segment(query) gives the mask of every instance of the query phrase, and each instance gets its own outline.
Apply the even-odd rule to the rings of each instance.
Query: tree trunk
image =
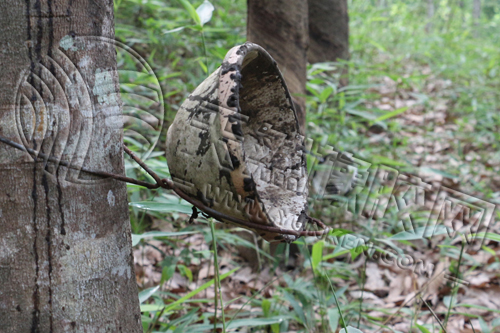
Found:
[[[473,27],[473,36],[477,38],[478,36],[478,29],[479,21],[481,13],[481,0],[473,0],[473,9],[472,13],[474,29]]]
[[[347,0],[309,0],[309,39],[308,61],[312,63],[331,61],[338,61],[338,59],[347,60],[349,57],[349,33]]]
[[[307,1],[301,0],[248,0],[247,36],[247,40],[258,44],[268,51],[275,60],[284,76],[295,103],[301,133],[305,134],[305,87],[307,75],[308,21],[308,10]]]
[[[473,0],[473,17],[475,24],[477,24],[479,20],[481,12],[481,0]]]
[[[286,81],[293,96],[297,110],[301,131],[305,133],[305,100],[307,72],[306,73],[307,60],[311,63],[344,60],[349,59],[349,34],[347,0],[293,0],[289,1],[281,0],[248,0],[247,40],[258,44],[265,48],[275,59],[284,75]],[[340,82],[342,86],[347,84],[346,68],[341,69],[343,77]]]
[[[434,0],[427,0],[427,14],[428,22],[426,25],[425,29],[428,34],[432,29],[432,26],[435,9]]]
[[[132,254],[125,183],[99,178],[46,161],[40,154],[36,159],[27,153],[0,143],[0,282],[0,332],[142,332]],[[123,174],[121,110],[114,45],[105,38],[114,39],[113,2],[109,0],[3,0],[0,4],[0,75],[2,82],[0,89],[0,135],[27,147],[86,168]]]
[[[310,63],[327,62],[335,62],[339,60],[349,60],[349,22],[347,0],[309,0],[309,40],[308,60]],[[339,83],[340,87],[348,85],[347,70],[347,66],[339,66],[339,72],[341,76]]]

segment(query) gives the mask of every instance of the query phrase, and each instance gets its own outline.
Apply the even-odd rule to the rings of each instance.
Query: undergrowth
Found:
[[[451,276],[460,277],[475,270],[498,269],[498,259],[487,266],[478,264],[463,246],[462,238],[438,227],[432,234],[405,234],[404,214],[413,214],[413,227],[419,230],[425,226],[429,212],[392,204],[376,219],[362,207],[349,208],[339,197],[311,197],[311,214],[321,218],[335,229],[326,239],[300,238],[293,246],[299,254],[292,257],[290,244],[271,247],[238,227],[215,225],[200,216],[194,224],[188,224],[191,206],[168,192],[152,191],[129,185],[130,214],[136,258],[154,257],[150,271],[137,272],[144,332],[195,332],[218,331],[263,332],[335,332],[343,328],[349,332],[373,332],[378,330],[405,331],[393,325],[394,321],[408,323],[408,331],[437,332],[452,321],[458,307],[475,307],[457,303],[457,296],[463,287],[444,281],[449,290],[437,299],[445,307],[434,311],[436,300],[431,304],[416,303],[388,308],[368,298],[366,268],[374,253],[383,254],[388,250],[402,254],[427,248],[437,256],[437,262],[446,262]],[[317,149],[308,158],[308,166],[313,170],[321,158],[321,149],[329,145],[334,151],[351,153],[353,157],[378,170],[385,168],[397,176],[419,177],[432,186],[443,186],[495,204],[500,203],[500,182],[495,185],[490,179],[500,171],[499,52],[500,11],[493,0],[484,1],[481,20],[474,20],[470,3],[451,0],[437,1],[433,18],[427,16],[426,2],[413,0],[366,1],[349,1],[351,59],[342,64],[328,63],[310,65],[308,69],[307,134]],[[213,15],[208,18],[207,8],[194,12],[203,2],[155,0],[115,0],[116,38],[133,48],[151,66],[155,75],[132,76],[130,71],[139,71],[137,63],[125,55],[117,54],[123,94],[131,93],[133,84],[151,88],[166,112],[132,100],[133,107],[128,112],[148,123],[148,135],[141,135],[141,126],[131,129],[126,122],[125,141],[129,148],[141,154],[149,166],[162,177],[170,177],[164,155],[166,130],[183,100],[219,65],[229,49],[245,41],[246,1],[222,0],[214,3]],[[479,321],[476,331],[493,331],[500,321],[487,322],[481,315],[464,316]],[[336,68],[340,65],[349,67],[349,86],[339,87]],[[127,158],[126,171],[128,176],[148,179],[144,173]],[[491,252],[500,239],[490,232],[481,251]],[[379,198],[389,187],[382,183],[379,192],[374,194],[354,188],[355,195]],[[253,264],[253,285],[237,273]],[[350,247],[341,244],[350,237],[363,240]],[[245,251],[251,251],[254,264],[242,258]],[[493,314],[499,309],[487,309]]]

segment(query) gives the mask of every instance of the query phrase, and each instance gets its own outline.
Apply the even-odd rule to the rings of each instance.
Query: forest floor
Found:
[[[496,205],[500,204],[500,77],[500,59],[498,48],[500,13],[484,19],[480,28],[474,25],[466,8],[456,8],[445,1],[437,5],[435,17],[429,22],[423,1],[390,1],[385,9],[366,2],[350,2],[351,55],[348,86],[339,88],[335,69],[340,64],[318,64],[310,66],[308,74],[307,137],[314,142],[314,153],[308,157],[308,168],[315,170],[324,148],[330,145],[334,151],[349,154],[355,163],[346,168],[333,169],[350,175],[354,167],[362,179],[354,183],[351,193],[343,197],[311,194],[310,214],[323,220],[335,230],[324,239],[302,238],[290,245],[270,245],[244,229],[216,224],[214,232],[204,217],[189,225],[190,205],[169,193],[140,190],[135,186],[129,187],[136,273],[140,294],[143,325],[148,332],[210,332],[215,325],[219,330],[243,332],[339,332],[345,324],[365,332],[481,332],[500,332],[500,223]],[[181,7],[165,8],[153,1],[141,4],[126,0],[118,10],[117,36],[134,44],[166,83],[167,122],[171,121],[182,100],[217,66],[229,48],[244,41],[244,1],[227,1],[218,5],[205,35],[206,45],[201,44],[198,31],[175,30],[190,19]],[[156,171],[167,177],[169,168],[163,155],[164,144],[160,144],[147,162]],[[216,293],[213,236],[217,241],[217,253],[224,316]],[[144,148],[125,133],[127,144],[136,152]],[[139,177],[140,172],[128,160],[127,174]],[[208,60],[201,56],[206,48]]]
[[[459,124],[449,111],[453,106],[453,82],[432,75],[428,65],[417,69],[409,65],[408,73],[414,74],[418,69],[426,78],[421,87],[409,86],[401,87],[401,83],[386,76],[372,78],[374,86],[367,91],[380,97],[366,103],[366,109],[375,108],[389,112],[403,108],[408,108],[394,120],[400,129],[397,133],[398,139],[408,141],[407,146],[397,151],[417,172],[402,172],[404,179],[397,183],[392,200],[400,199],[411,191],[404,181],[419,179],[422,183],[418,184],[425,194],[424,204],[419,206],[414,197],[406,198],[404,210],[395,205],[400,217],[408,217],[419,209],[426,208],[429,212],[434,211],[451,231],[434,237],[428,241],[418,240],[404,242],[398,248],[403,252],[393,257],[381,255],[369,258],[365,255],[353,256],[349,253],[324,260],[329,264],[339,261],[354,271],[359,278],[331,277],[336,290],[342,290],[347,302],[362,302],[358,305],[363,312],[361,324],[370,325],[370,321],[375,320],[391,329],[361,329],[365,332],[390,331],[410,332],[411,326],[417,332],[425,330],[425,324],[438,328],[438,319],[442,322],[447,318],[447,332],[485,332],[487,327],[498,327],[488,332],[500,332],[500,277],[498,273],[500,250],[498,240],[484,239],[483,250],[477,246],[483,240],[478,238],[471,245],[466,242],[460,255],[462,236],[474,223],[486,216],[476,214],[493,214],[490,210],[479,213],[472,208],[469,216],[465,216],[468,211],[454,210],[456,202],[448,207],[436,204],[436,199],[444,191],[454,199],[460,200],[464,194],[478,200],[477,206],[489,208],[494,205],[482,199],[482,192],[474,185],[486,181],[493,192],[500,192],[499,160],[488,159],[496,152],[478,145],[473,123]],[[220,275],[239,268],[222,282],[222,292],[227,319],[242,311],[248,314],[262,314],[262,302],[248,303],[248,297],[271,298],[280,293],[275,286],[290,286],[290,281],[315,280],[314,273],[303,254],[288,259],[282,256],[278,265],[250,247],[229,242],[222,243],[219,254]],[[208,254],[211,248],[204,233],[180,237],[182,246],[172,246],[160,240],[152,240],[134,250],[137,280],[143,288],[157,286],[162,279],[162,264],[168,256],[181,257],[186,248]],[[182,297],[214,278],[214,267],[211,258],[193,260],[187,266],[192,273],[175,272],[162,289]],[[363,133],[372,145],[391,143],[394,135],[384,129],[371,126]],[[215,297],[213,285],[193,297],[192,301],[204,312],[214,312],[214,304],[206,301]],[[343,227],[350,223],[352,231],[363,234],[363,228],[357,225],[370,222],[364,216],[352,227],[353,213],[345,210]],[[447,168],[450,164],[459,165],[470,170],[465,178],[455,175]],[[173,231],[172,225],[161,220],[154,220],[153,229]],[[488,232],[500,236],[500,223],[490,223]],[[349,324],[356,327],[357,317],[351,317]],[[228,231],[243,235],[244,231],[232,228]],[[428,98],[424,104],[417,99],[424,94]],[[186,221],[190,215],[180,214],[179,219]],[[313,314],[321,321],[321,311],[317,310]],[[248,234],[244,239],[254,242],[254,236]],[[301,331],[292,325],[288,332]],[[446,209],[450,209],[448,218],[443,217]],[[453,308],[447,317],[450,302]],[[456,269],[460,257],[459,274]],[[389,169],[397,170],[394,165]]]

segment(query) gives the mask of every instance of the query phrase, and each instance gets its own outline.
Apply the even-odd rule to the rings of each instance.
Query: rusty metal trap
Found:
[[[154,184],[115,174],[78,168],[82,171],[139,185],[151,189],[162,188],[172,190],[180,197],[194,206],[191,220],[198,216],[198,210],[222,222],[235,224],[254,231],[268,241],[293,241],[301,236],[322,236],[329,230],[322,222],[307,215],[308,181],[304,143],[304,136],[300,134],[296,112],[288,89],[274,59],[261,47],[251,42],[230,49],[219,68],[200,84],[181,106],[168,130],[166,155],[171,179],[162,179],[124,145],[124,151],[156,180]],[[70,168],[75,168],[68,162],[60,161],[0,137],[0,141],[34,155]],[[306,230],[307,225],[314,226],[312,230]]]

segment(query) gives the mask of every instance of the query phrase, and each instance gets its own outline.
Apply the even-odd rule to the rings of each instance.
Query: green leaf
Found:
[[[208,73],[208,69],[206,65],[203,61],[202,59],[198,59],[198,62],[204,73]]]
[[[454,179],[458,179],[458,176],[451,174],[445,171],[444,171],[429,167],[420,167],[420,171],[424,173],[432,173],[440,175],[447,178]]]
[[[205,0],[196,10],[197,14],[200,19],[201,26],[210,21],[212,17],[213,12],[215,8],[214,7],[208,0]]]
[[[161,311],[165,306],[166,305],[156,304],[141,304],[140,306],[141,312],[152,312]]]
[[[350,114],[355,115],[368,120],[372,120],[371,121],[375,119],[375,115],[374,115],[371,113],[365,111],[355,110],[357,109],[346,108],[345,111],[346,112]]]
[[[330,86],[329,86],[323,90],[320,94],[319,98],[321,102],[321,103],[325,103],[329,96],[333,93],[334,89]]]
[[[176,32],[181,31],[186,27],[184,26],[179,27],[174,29],[163,31],[163,34],[167,34]]]
[[[450,296],[445,296],[443,299],[443,303],[446,307],[451,308],[449,307],[453,308],[456,304],[457,300],[456,297]]]
[[[283,321],[283,317],[279,316],[274,316],[276,317],[266,318],[255,318],[241,319],[233,320],[227,327],[228,330],[237,328],[242,327],[247,327],[266,326],[274,324],[278,324],[282,322]]]
[[[268,317],[270,313],[271,302],[267,299],[264,299],[262,302],[262,309],[265,317]]]
[[[452,231],[451,228],[447,227],[443,225],[439,225],[435,226],[426,226],[417,228],[413,231],[406,231],[400,232],[388,238],[391,240],[414,240],[426,238],[439,235],[448,233]]]
[[[462,303],[462,304],[455,305],[458,307],[464,307],[478,309],[492,312],[500,314],[500,310],[486,307],[482,306],[475,305],[471,304]]]
[[[339,104],[338,106],[340,110],[343,110],[344,109],[346,104],[345,94],[346,93],[343,92],[339,93]]]
[[[430,333],[430,331],[428,329],[421,325],[417,324],[416,323],[416,327],[423,333]]]
[[[294,297],[289,292],[285,291],[283,292],[285,297],[285,298],[292,306],[295,312],[298,316],[297,320],[298,319],[299,319],[301,324],[306,324],[306,318],[303,309]]]
[[[347,331],[343,328],[338,332],[340,333],[363,333],[362,331],[358,329],[351,326],[347,326]]]
[[[161,280],[160,281],[160,285],[161,285],[165,282],[170,280],[173,276],[175,272],[175,268],[176,268],[175,264],[173,265],[171,265],[163,267],[162,272]]]
[[[491,330],[488,326],[488,325],[482,317],[478,317],[477,319],[478,319],[480,325],[481,331],[483,333],[490,333],[491,331]]]
[[[194,21],[198,26],[202,26],[200,18],[197,12],[190,2],[186,0],[179,0],[179,1],[184,7]]]
[[[337,308],[329,308],[327,311],[329,323],[330,328],[332,332],[336,332],[338,325],[340,316],[339,311]]]
[[[130,206],[145,210],[157,212],[172,212],[188,214],[192,214],[192,208],[190,205],[186,205],[179,203],[167,203],[148,201],[141,201],[139,202],[133,202],[129,203]]]
[[[386,52],[386,49],[379,43],[373,40],[369,40],[367,41],[378,49],[383,52]]]
[[[500,242],[500,235],[498,234],[481,232],[479,233],[471,234],[471,236],[469,237],[476,239],[483,239],[483,238],[494,241],[499,242]]]
[[[372,155],[373,162],[376,164],[382,164],[388,166],[406,166],[406,163],[393,160],[393,159],[384,156],[376,155]]]
[[[189,268],[184,265],[179,265],[176,267],[178,267],[182,274],[188,278],[191,283],[193,280],[193,276],[192,272]]]
[[[481,248],[485,251],[492,255],[492,256],[496,256],[496,252],[492,249],[491,249],[486,246],[482,246]]]
[[[324,240],[320,240],[314,244],[312,248],[311,261],[312,268],[315,272],[316,271],[319,264],[321,263],[323,255],[323,248],[325,243]]]
[[[174,308],[178,305],[189,299],[197,294],[202,291],[213,285],[215,280],[211,278],[211,280],[207,282],[195,290],[189,293],[183,297],[170,304],[165,308],[165,312],[167,312]],[[232,270],[220,276],[220,281],[221,281],[239,269],[241,267],[237,267]]]
[[[139,297],[140,305],[150,297],[159,289],[160,285],[158,285],[158,286],[146,289],[140,292],[139,293]]]
[[[375,119],[374,122],[377,122],[392,118],[406,111],[406,110],[410,107],[406,106],[387,113]]]
[[[324,256],[324,260],[329,260],[329,259],[337,257],[350,252],[350,249],[346,249],[340,245],[336,246],[333,252]]]
[[[172,237],[186,235],[193,234],[197,233],[193,231],[175,232],[168,232],[152,231],[143,234],[137,235],[139,234],[132,234],[132,246],[135,246],[143,239],[151,238],[156,237]]]
[[[267,326],[280,323],[284,321],[288,317],[283,315],[267,318],[256,318],[236,319],[231,322],[226,328],[227,330],[231,329],[235,329],[241,327],[248,327]],[[189,327],[190,331],[197,332],[205,332],[213,330],[214,326],[213,324],[200,324],[198,325],[193,325]],[[222,329],[222,323],[219,323],[215,326]]]

